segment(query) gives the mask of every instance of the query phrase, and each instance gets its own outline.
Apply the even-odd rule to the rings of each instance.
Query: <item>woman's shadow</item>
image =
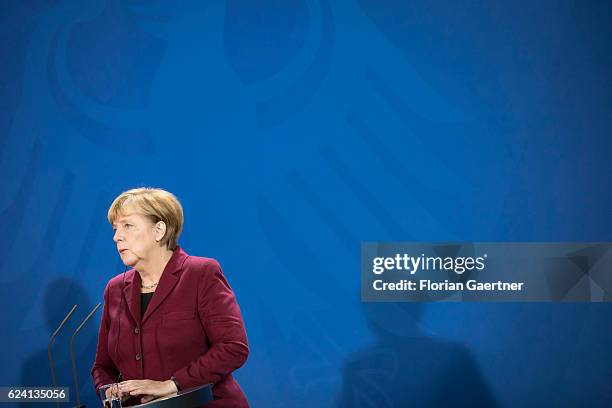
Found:
[[[482,377],[476,364],[467,349],[460,345],[426,336],[419,328],[424,303],[365,303],[364,306],[369,325],[376,337],[375,343],[370,347],[351,356],[344,365],[341,391],[337,403],[338,408],[385,407],[496,407],[497,403]]]
[[[49,333],[49,337],[40,339],[40,343],[46,346],[49,338],[71,308],[77,303],[77,308],[57,337],[52,348],[57,383],[58,387],[69,387],[70,405],[75,405],[76,399],[70,351],[70,339],[77,327],[91,310],[92,305],[86,291],[78,281],[66,278],[59,278],[52,281],[44,290],[44,309],[45,319]],[[96,322],[100,320],[94,315],[75,338],[75,354],[81,403],[90,406],[99,406],[100,403],[94,392],[90,373],[95,356],[97,341],[97,327]],[[21,386],[52,386],[51,375],[46,347],[31,355],[24,363],[21,371],[20,382]]]

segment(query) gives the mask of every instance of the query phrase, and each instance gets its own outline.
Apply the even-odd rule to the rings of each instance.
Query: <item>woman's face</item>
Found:
[[[118,217],[113,224],[114,235],[113,239],[116,245],[122,261],[125,265],[137,268],[140,261],[148,259],[154,250],[159,248],[159,243],[156,239],[156,232],[155,225],[150,219],[143,215],[136,212],[126,212]]]

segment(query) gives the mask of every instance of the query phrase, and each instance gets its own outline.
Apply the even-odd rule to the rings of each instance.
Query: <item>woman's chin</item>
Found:
[[[120,258],[125,266],[133,267],[136,264],[137,260],[136,258],[127,254],[121,254]]]

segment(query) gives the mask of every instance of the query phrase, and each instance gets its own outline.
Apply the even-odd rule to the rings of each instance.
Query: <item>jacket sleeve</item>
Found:
[[[182,390],[209,383],[215,384],[229,374],[244,364],[249,352],[245,328],[239,307],[231,289],[222,273],[220,266],[215,260],[205,266],[206,270],[199,282],[198,291],[198,308],[200,319],[211,345],[207,352],[173,374]]]
[[[91,371],[96,392],[99,386],[116,382],[119,371],[110,357],[108,351],[108,335],[110,327],[109,302],[109,285],[106,286],[104,293],[104,303],[101,322],[99,331],[97,349],[95,360]]]

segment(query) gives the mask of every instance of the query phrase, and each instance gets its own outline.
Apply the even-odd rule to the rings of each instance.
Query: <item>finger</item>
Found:
[[[130,392],[130,395],[154,395],[156,394],[155,390],[156,391],[154,387],[148,386],[141,386],[143,387],[138,387],[134,389],[134,390]]]
[[[127,380],[119,383],[119,386],[128,386],[136,384],[143,382],[143,380]]]
[[[136,389],[141,388],[142,388],[142,384],[139,384],[134,382],[134,383],[127,384],[123,385],[120,385],[119,390],[125,392],[129,392]]]
[[[133,390],[128,393],[130,395],[136,395],[149,394],[146,391],[140,388],[138,388]]]
[[[141,400],[143,404],[144,403],[154,400],[153,399],[156,397],[149,395],[144,396]]]
[[[122,388],[137,387],[146,384],[147,380],[129,380],[119,383],[119,387]]]

